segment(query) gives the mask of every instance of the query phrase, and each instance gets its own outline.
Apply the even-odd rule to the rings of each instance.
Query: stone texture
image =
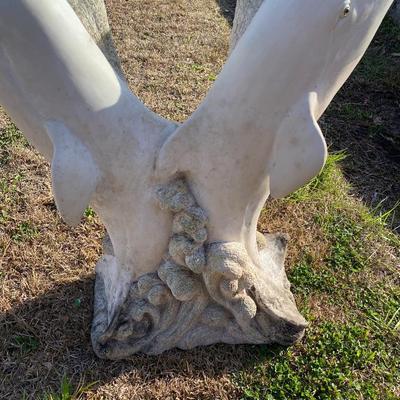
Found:
[[[128,297],[110,321],[108,312],[109,308],[102,267],[97,271],[92,336],[93,347],[99,357],[114,359],[125,358],[137,352],[156,354],[175,347],[187,349],[219,342],[234,344],[241,343],[272,343],[291,344],[302,337],[306,323],[297,310],[288,284],[283,266],[287,241],[282,235],[263,235],[261,253],[263,270],[258,270],[249,257],[242,243],[206,243],[206,235],[203,241],[194,241],[192,237],[197,237],[196,231],[206,230],[207,218],[205,213],[198,205],[183,179],[178,179],[160,188],[156,194],[161,207],[173,213],[173,219],[195,221],[195,223],[179,224],[179,234],[171,237],[169,250],[155,273],[145,274],[131,284]],[[108,254],[113,253],[107,238],[103,251]]]

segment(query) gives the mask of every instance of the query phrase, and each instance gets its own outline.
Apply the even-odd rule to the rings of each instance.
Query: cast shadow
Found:
[[[228,22],[230,26],[232,26],[235,12],[236,4],[236,0],[216,0],[216,1],[220,8],[220,13],[225,17]]]
[[[16,306],[9,311],[0,315],[0,334],[1,352],[0,373],[3,377],[0,386],[0,397],[9,399],[32,398],[42,398],[45,393],[58,393],[64,375],[76,386],[83,379],[85,383],[96,382],[95,389],[113,381],[124,374],[129,374],[129,381],[134,385],[150,385],[154,382],[168,382],[174,379],[190,380],[193,385],[202,380],[217,379],[223,375],[251,369],[255,362],[273,357],[273,347],[261,346],[239,346],[217,345],[195,349],[191,351],[172,350],[157,356],[137,355],[126,361],[111,361],[98,359],[93,352],[90,341],[90,328],[92,316],[93,288],[93,277],[57,285],[50,291],[38,297]]]

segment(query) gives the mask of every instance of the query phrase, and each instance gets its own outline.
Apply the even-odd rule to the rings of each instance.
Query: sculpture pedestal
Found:
[[[125,358],[135,353],[159,354],[171,348],[189,349],[199,346],[222,342],[230,344],[248,344],[277,343],[288,345],[300,339],[306,326],[306,322],[297,310],[283,266],[286,252],[286,238],[281,235],[266,235],[258,241],[261,266],[254,265],[242,244],[233,242],[207,243],[207,219],[203,211],[196,203],[183,180],[178,180],[158,191],[160,205],[174,214],[172,234],[168,250],[156,273],[147,273],[131,284],[126,300],[118,311],[110,314],[108,307],[108,297],[103,272],[115,262],[110,243],[105,245],[105,254],[97,265],[92,340],[95,352],[100,358],[118,359]]]

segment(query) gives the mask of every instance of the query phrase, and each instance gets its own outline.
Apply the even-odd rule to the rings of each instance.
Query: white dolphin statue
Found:
[[[59,212],[68,224],[77,224],[90,202],[105,224],[113,249],[100,260],[97,269],[95,316],[92,334],[95,351],[102,357],[121,358],[138,351],[158,353],[172,347],[188,348],[220,341],[230,343],[290,343],[300,338],[306,324],[297,310],[283,270],[284,252],[277,241],[266,243],[263,252],[256,245],[256,223],[267,196],[283,197],[305,184],[321,170],[326,158],[326,145],[317,121],[362,57],[393,0],[265,0],[231,54],[217,80],[198,109],[182,126],[163,119],[146,108],[120,79],[65,0],[0,0],[0,103],[28,138],[51,163],[53,190]]]

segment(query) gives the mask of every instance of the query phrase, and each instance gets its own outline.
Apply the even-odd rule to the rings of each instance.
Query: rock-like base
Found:
[[[171,348],[189,349],[218,342],[233,344],[249,343],[254,344],[270,343],[291,344],[300,339],[306,326],[306,322],[297,310],[283,266],[286,252],[286,238],[279,235],[265,235],[265,239],[259,240],[261,266],[255,266],[241,243],[207,243],[206,216],[196,203],[183,180],[179,180],[159,190],[160,205],[174,213],[173,232],[168,251],[156,273],[146,274],[132,284],[127,298],[116,314],[109,320],[107,293],[102,271],[115,261],[110,245],[105,246],[105,254],[97,268],[92,336],[93,347],[97,355],[102,358],[117,359],[126,358],[135,353],[159,354]]]

